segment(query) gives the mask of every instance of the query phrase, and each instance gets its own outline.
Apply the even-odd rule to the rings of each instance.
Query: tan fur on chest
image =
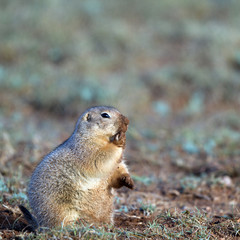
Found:
[[[116,169],[118,164],[121,160],[123,152],[123,149],[115,146],[114,144],[108,144],[103,148],[101,149],[104,155],[104,152],[106,155],[104,160],[104,158],[100,161],[101,171],[104,173],[106,173],[106,177],[108,177],[107,175],[109,174]]]

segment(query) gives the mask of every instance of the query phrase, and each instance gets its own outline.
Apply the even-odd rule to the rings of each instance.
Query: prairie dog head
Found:
[[[86,110],[80,117],[76,125],[75,134],[81,134],[83,138],[85,137],[95,139],[97,138],[108,141],[120,146],[124,146],[125,142],[124,140],[124,144],[120,144],[121,140],[126,137],[125,136],[129,122],[130,121],[115,108],[113,107],[98,106],[100,107],[93,107]]]

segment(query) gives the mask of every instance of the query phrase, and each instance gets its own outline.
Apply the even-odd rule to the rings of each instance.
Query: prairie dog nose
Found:
[[[122,114],[122,119],[125,125],[128,125],[129,123],[129,119],[123,115]]]
[[[121,129],[124,133],[125,132],[127,131],[129,122],[128,118],[123,115],[121,115],[121,122],[122,122],[121,126],[122,124]]]

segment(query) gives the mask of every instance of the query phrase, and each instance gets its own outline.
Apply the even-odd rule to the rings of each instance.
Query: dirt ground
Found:
[[[230,157],[227,162],[220,157],[214,156],[209,156],[203,152],[196,154],[188,154],[179,147],[175,149],[178,153],[177,158],[170,155],[171,149],[166,147],[153,152],[148,149],[140,149],[144,146],[156,141],[156,139],[133,138],[130,135],[125,157],[131,170],[131,173],[135,182],[135,189],[131,190],[124,188],[117,191],[117,195],[115,203],[115,223],[114,228],[110,230],[115,233],[117,228],[123,230],[117,239],[134,238],[164,239],[173,238],[182,239],[187,238],[196,237],[193,229],[196,224],[203,226],[210,232],[207,236],[211,239],[238,239],[239,235],[239,230],[240,214],[239,210],[240,204],[239,186],[240,179],[238,169],[238,156]],[[21,239],[28,236],[30,239],[39,235],[33,231],[21,214],[17,206],[19,204],[23,204],[27,205],[27,201],[20,196],[13,200],[14,191],[20,188],[22,192],[26,193],[26,184],[37,162],[32,163],[28,160],[33,153],[40,158],[50,150],[47,146],[42,146],[39,150],[30,142],[19,142],[16,146],[15,153],[10,157],[1,170],[2,175],[8,178],[15,178],[14,182],[9,182],[9,191],[2,192],[2,201],[0,209],[0,226],[2,239]],[[153,223],[156,225],[157,231],[153,234],[148,232],[153,228]],[[176,233],[181,232],[184,224],[185,230],[180,237]],[[16,173],[20,169],[21,175],[16,178]],[[131,233],[132,235],[124,235],[124,232]],[[72,239],[79,239],[76,237],[70,235]],[[40,235],[40,240],[46,237]],[[37,113],[38,119],[42,114]],[[101,239],[109,238],[104,235]],[[167,229],[168,233],[164,233],[164,229]],[[64,236],[57,236],[61,239]]]
[[[174,1],[166,0],[157,1],[133,0],[130,6],[128,1],[89,0],[85,1],[74,0],[66,4],[65,0],[53,1],[15,1],[1,0],[0,5],[0,239],[240,239],[240,62],[239,1],[215,0],[206,0],[195,2],[191,0]],[[29,208],[26,192],[29,179],[35,167],[44,156],[69,137],[80,114],[88,108],[97,105],[110,105],[116,107],[130,119],[125,157],[135,184],[134,190],[123,188],[117,191],[115,202],[115,226],[97,226],[81,223],[62,229],[54,229],[44,232],[33,232],[21,215],[17,205],[21,204]]]

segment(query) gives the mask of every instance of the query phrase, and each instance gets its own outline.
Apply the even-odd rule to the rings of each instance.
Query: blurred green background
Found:
[[[155,233],[163,234],[167,227],[165,219],[169,219],[169,235],[172,240],[180,236],[195,238],[209,239],[210,234],[220,231],[213,239],[222,238],[222,230],[233,236],[232,231],[235,227],[235,236],[239,236],[239,216],[235,219],[236,227],[231,221],[225,230],[218,217],[218,225],[212,225],[207,216],[203,222],[201,215],[190,215],[188,211],[203,210],[203,216],[230,213],[239,213],[240,205],[240,75],[240,0],[130,0],[73,0],[69,1],[59,0],[0,0],[0,203],[10,206],[16,206],[21,203],[28,207],[26,192],[27,183],[35,167],[42,157],[67,138],[72,132],[78,117],[88,107],[98,105],[113,105],[131,120],[127,134],[126,159],[136,186],[134,191],[119,190],[115,208],[120,212],[128,212],[134,206],[144,211],[135,213],[140,221],[145,212],[166,212],[154,219],[151,226],[147,219],[141,231],[152,239]],[[184,218],[169,215],[168,209],[181,209]],[[191,217],[187,224],[182,221],[187,216]],[[130,218],[123,219],[129,228]],[[160,225],[155,225],[159,219],[163,219]],[[125,227],[122,236],[127,236]],[[114,238],[120,233],[117,228]]]
[[[192,154],[203,151],[209,155],[219,150],[225,153],[238,154],[240,136],[239,132],[240,122],[239,108],[240,102],[240,19],[239,14],[240,2],[232,0],[204,0],[200,1],[184,0],[179,1],[171,0],[154,1],[133,0],[109,1],[105,0],[59,1],[0,0],[0,128],[3,149],[9,140],[13,146],[22,141],[29,141],[51,148],[69,135],[78,116],[88,107],[95,105],[113,105],[130,118],[131,122],[129,133],[130,142],[143,139],[142,145],[149,151],[159,150],[159,146],[181,147],[182,150]]]

